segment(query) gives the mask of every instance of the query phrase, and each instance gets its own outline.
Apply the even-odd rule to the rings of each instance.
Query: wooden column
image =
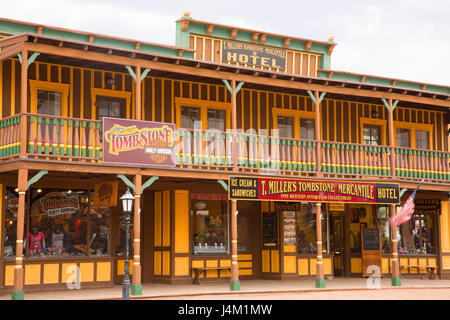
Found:
[[[321,143],[319,142],[321,138],[320,116],[320,111],[319,92],[317,91],[314,92],[315,100],[315,140],[317,141],[316,150],[316,166],[317,176],[320,177],[322,176],[321,169]]]
[[[25,158],[27,151],[27,116],[23,114],[27,112],[27,87],[28,89],[27,81],[28,75],[27,71],[28,65],[28,50],[22,50],[21,55],[22,55],[21,74],[21,85],[20,110],[21,114],[20,121],[20,158]]]
[[[392,258],[391,269],[392,277],[391,282],[392,286],[401,286],[401,282],[399,266],[398,254],[397,235],[397,226],[395,222],[393,225],[390,225],[391,229],[392,252]],[[390,217],[393,217],[396,213],[396,206],[397,205],[394,204],[390,205]]]
[[[236,95],[236,81],[232,79],[231,84],[232,91],[231,98],[231,106],[232,128],[232,132],[233,136],[232,143],[233,153],[232,157],[233,161],[233,171],[238,171],[237,156],[237,135],[236,137],[237,129],[237,116]]]
[[[316,288],[324,288],[325,286],[324,271],[323,261],[322,248],[322,236],[321,213],[321,203],[317,203],[315,204],[316,208],[316,228],[317,250],[317,254],[316,275],[317,275],[316,280]]]
[[[231,276],[230,291],[239,291],[240,289],[239,273],[238,258],[238,254],[237,231],[237,200],[231,200],[231,248],[232,258]]]
[[[134,178],[135,191],[134,198],[134,218],[133,223],[134,227],[133,248],[134,248],[133,261],[133,272],[131,290],[131,295],[142,295],[141,272],[140,255],[140,251],[141,234],[140,230],[141,214],[141,196],[142,176],[137,174]]]
[[[15,262],[14,279],[14,283],[12,295],[12,300],[24,300],[24,293],[23,289],[24,281],[23,258],[22,254],[23,252],[24,227],[25,207],[25,197],[27,189],[28,173],[28,169],[19,169],[18,174],[18,187],[19,199],[17,217],[16,255]]]
[[[389,135],[389,139],[390,159],[390,168],[391,174],[390,174],[392,178],[395,178],[396,174],[395,170],[395,166],[396,156],[394,146],[394,135],[395,133],[393,119],[393,111],[394,113],[393,107],[392,100],[390,97],[388,101],[389,107],[388,117]]]
[[[142,108],[141,103],[141,67],[137,66],[135,71],[136,75],[135,92],[135,116],[136,120],[142,120],[141,113]]]

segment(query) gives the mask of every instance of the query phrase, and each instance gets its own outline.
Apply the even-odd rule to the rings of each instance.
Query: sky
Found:
[[[334,35],[336,44],[331,59],[331,69],[336,70],[450,86],[450,1],[446,0],[308,0],[230,0],[224,1],[208,0],[145,0],[21,0],[19,5],[14,1],[0,0],[0,17],[38,23],[57,27],[61,27],[164,44],[175,45],[175,21],[181,17],[183,10],[190,10],[193,19],[326,42],[328,35]]]

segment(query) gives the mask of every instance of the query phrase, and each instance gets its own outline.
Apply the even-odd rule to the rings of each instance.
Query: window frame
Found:
[[[226,116],[225,130],[230,129],[231,103],[224,102],[210,101],[206,100],[185,98],[175,97],[176,115],[176,124],[177,128],[181,128],[181,107],[195,107],[200,108],[200,119],[202,123],[202,130],[204,131],[208,130],[207,125],[207,113],[208,109],[225,110]]]
[[[398,128],[410,130],[410,134],[411,144],[410,148],[412,149],[416,149],[416,130],[424,131],[428,131],[429,141],[429,147],[431,147],[427,150],[435,150],[435,148],[433,148],[433,124],[429,124],[415,123],[400,121],[394,121],[394,145],[397,146],[397,136],[396,132]]]
[[[61,95],[61,109],[60,111],[61,117],[67,117],[68,113],[68,98],[70,90],[70,84],[66,84],[53,82],[34,80],[29,80],[30,92],[30,110],[32,114],[37,114],[37,98],[38,90],[46,91],[59,92]]]
[[[278,116],[291,117],[294,119],[294,129],[293,134],[294,132],[293,139],[300,139],[300,119],[311,119],[315,120],[315,112],[311,111],[296,110],[284,109],[278,107],[272,108],[273,129],[278,129]],[[322,131],[321,133],[321,140],[322,138]]]
[[[386,146],[386,130],[387,120],[370,118],[360,117],[360,134],[359,138],[360,140],[360,144],[364,144],[364,126],[380,126],[381,142],[381,146]]]
[[[91,99],[92,103],[91,108],[91,120],[97,120],[97,96],[101,96],[115,98],[121,98],[125,99],[125,115],[126,119],[130,119],[130,112],[131,92],[127,91],[120,91],[108,89],[95,88],[91,88]]]

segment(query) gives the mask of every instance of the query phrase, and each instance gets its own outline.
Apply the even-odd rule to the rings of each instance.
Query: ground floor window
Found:
[[[4,254],[3,252],[5,258],[15,258],[16,254],[17,221],[18,205],[19,200],[18,193],[18,189],[14,190],[13,188],[6,188],[5,204],[6,210],[5,209],[4,232]],[[27,212],[25,212],[25,224],[27,220]]]
[[[307,203],[309,204],[302,203],[299,208],[299,211],[296,211],[295,217],[297,248],[297,253],[317,253],[316,215],[316,207],[314,203]],[[322,249],[327,249],[327,218],[324,210],[325,206],[322,204]],[[288,225],[292,226],[294,221],[289,217],[293,216],[285,213],[284,221],[285,219],[285,242],[294,243],[294,239],[292,239],[292,232],[286,235],[287,229],[293,229]]]
[[[410,221],[399,226],[397,235],[399,244],[398,251],[399,254],[435,254],[436,252],[434,239],[435,225],[433,215],[413,215]]]
[[[228,216],[229,208],[227,194],[213,193],[191,193],[192,233],[193,250],[194,254],[221,254],[228,253],[228,242],[229,237]]]
[[[350,247],[350,253],[361,253],[361,228],[376,228],[376,218],[374,214],[374,208],[372,205],[350,204],[349,207],[349,225]]]

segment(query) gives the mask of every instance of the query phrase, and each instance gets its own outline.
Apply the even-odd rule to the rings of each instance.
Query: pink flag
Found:
[[[418,189],[424,180],[422,180],[407,200],[396,215],[392,216],[389,221],[392,227],[395,223],[398,226],[410,220],[415,208],[414,201],[415,196]]]

